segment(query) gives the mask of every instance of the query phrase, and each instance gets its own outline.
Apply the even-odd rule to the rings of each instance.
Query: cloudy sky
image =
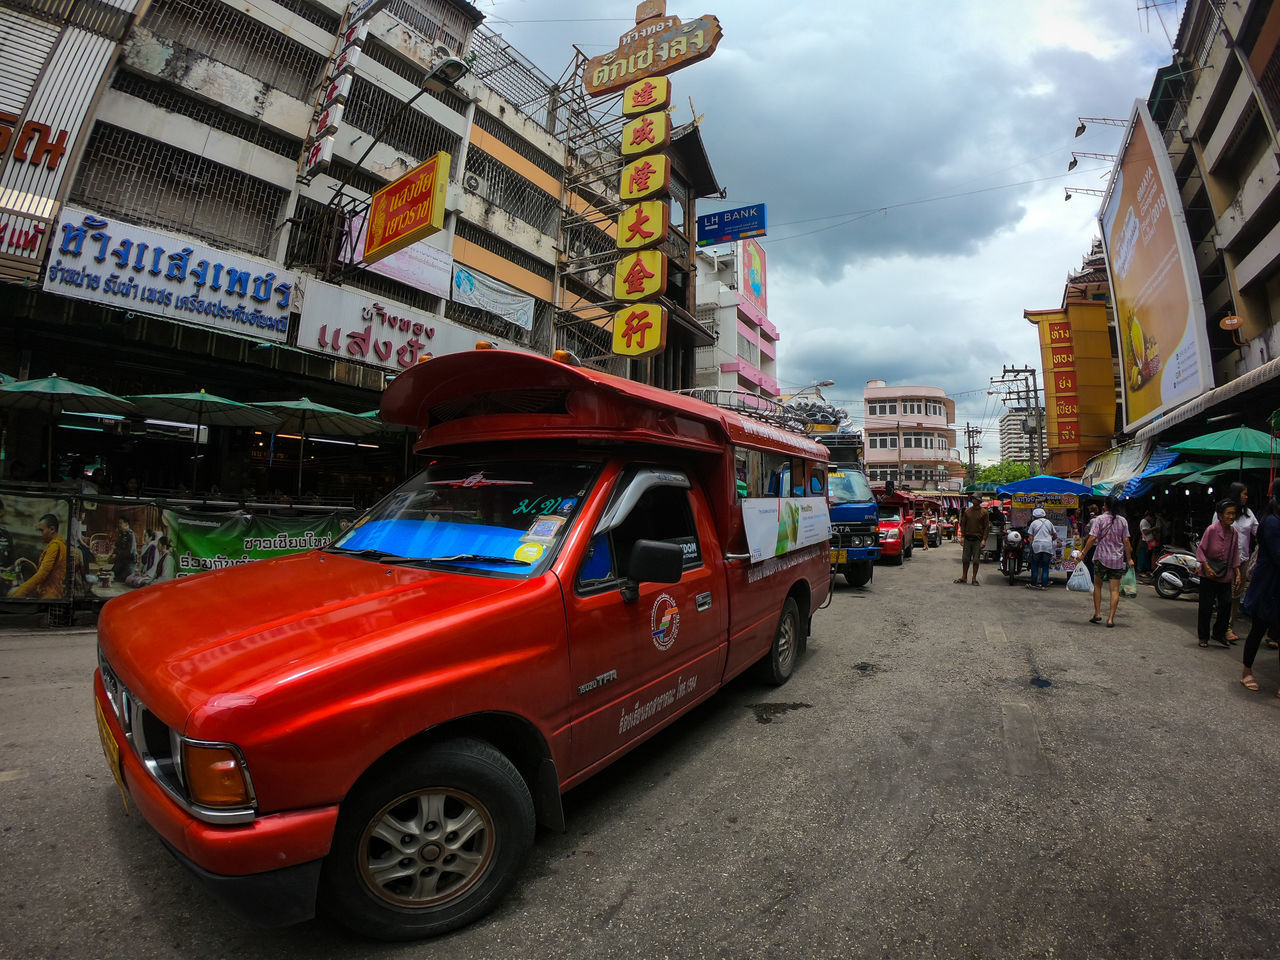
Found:
[[[779,379],[785,389],[831,378],[837,385],[824,391],[861,424],[863,387],[868,379],[941,386],[957,399],[957,428],[969,421],[985,428],[982,460],[999,456],[995,423],[1004,407],[986,392],[1003,365],[1039,367],[1038,341],[1022,310],[1059,306],[1066,273],[1078,267],[1096,233],[1097,198],[1084,194],[1064,203],[1064,187],[1104,189],[1110,162],[1084,159],[1068,174],[1071,151],[1115,154],[1124,131],[1094,123],[1075,139],[1078,117],[1128,118],[1134,99],[1148,95],[1156,69],[1169,63],[1183,0],[898,0],[893,4],[857,0],[668,0],[668,13],[688,19],[707,13],[718,15],[725,34],[714,57],[672,74],[676,123],[689,121],[691,96],[714,169],[729,201],[699,202],[699,214],[760,201],[768,205],[768,297],[770,318],[780,330]],[[555,80],[562,76],[575,44],[591,57],[609,50],[634,22],[636,0],[477,0],[491,27]]]

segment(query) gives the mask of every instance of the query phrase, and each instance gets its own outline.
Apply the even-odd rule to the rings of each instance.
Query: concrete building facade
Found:
[[[777,347],[779,332],[764,313],[741,292],[739,244],[727,251],[718,253],[698,252],[697,318],[717,339],[713,345],[699,348],[697,358],[697,386],[742,391],[775,400],[780,396],[777,375]]]
[[[941,388],[929,386],[889,386],[884,380],[870,380],[864,390],[865,421],[863,430],[868,480],[879,486],[891,479],[902,490],[959,490],[964,470],[956,444],[955,403]]]

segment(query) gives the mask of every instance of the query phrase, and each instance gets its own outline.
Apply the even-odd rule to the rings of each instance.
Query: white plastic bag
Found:
[[[1077,563],[1067,583],[1067,589],[1071,591],[1080,592],[1093,592],[1093,584],[1091,576],[1086,565],[1082,561]]]

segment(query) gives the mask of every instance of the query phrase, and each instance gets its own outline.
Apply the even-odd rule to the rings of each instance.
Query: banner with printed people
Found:
[[[0,601],[45,601],[84,598],[108,599],[149,585],[200,572],[318,548],[335,538],[355,517],[350,511],[292,516],[262,515],[238,511],[192,512],[167,509],[161,501],[82,497],[58,499],[0,491]]]
[[[44,601],[65,599],[68,583],[68,530],[69,504],[67,500],[0,492],[0,599],[7,601]]]

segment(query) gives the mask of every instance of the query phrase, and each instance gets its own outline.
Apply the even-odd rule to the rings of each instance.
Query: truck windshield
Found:
[[[896,505],[880,505],[878,511],[880,520],[898,521],[902,519],[901,508]]]
[[[462,567],[527,577],[541,571],[555,553],[599,471],[600,463],[587,461],[471,460],[464,462],[438,461],[412,478],[364,515],[326,550],[385,563],[417,564],[451,569]]]
[[[874,500],[873,492],[863,473],[858,470],[840,468],[831,470],[828,476],[829,490],[829,499],[832,504],[838,504],[856,502],[869,502]]]

